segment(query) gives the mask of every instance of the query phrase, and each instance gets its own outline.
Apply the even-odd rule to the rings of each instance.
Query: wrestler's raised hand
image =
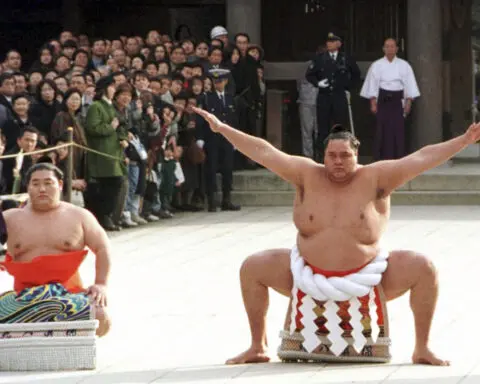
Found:
[[[465,137],[467,141],[468,144],[473,144],[480,140],[480,123],[476,123],[478,124],[473,124],[469,127],[465,133]]]
[[[95,284],[93,285],[87,289],[87,294],[96,306],[105,307],[107,306],[107,289],[105,285],[99,284]]]
[[[214,115],[202,109],[195,107],[193,107],[193,111],[200,115],[201,116],[209,123],[210,127],[213,132],[218,132],[219,128],[222,124],[222,122]]]

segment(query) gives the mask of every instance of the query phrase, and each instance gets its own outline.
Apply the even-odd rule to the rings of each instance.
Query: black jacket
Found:
[[[316,56],[307,70],[306,75],[306,80],[319,89],[319,94],[328,94],[334,92],[350,90],[356,86],[357,86],[360,80],[360,70],[355,60],[339,51],[335,61],[333,60],[328,51],[326,51]],[[329,83],[329,86],[325,88],[320,88],[318,83],[324,79],[328,79]]]

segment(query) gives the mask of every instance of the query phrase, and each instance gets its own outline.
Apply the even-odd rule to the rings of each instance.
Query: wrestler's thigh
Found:
[[[401,296],[411,289],[419,280],[422,276],[426,276],[428,272],[434,271],[433,263],[424,255],[410,250],[391,251],[388,261],[388,266],[383,276],[381,283],[387,300],[392,300]]]
[[[290,296],[293,282],[290,266],[290,249],[271,249],[256,253],[248,257],[244,262],[241,269],[241,274],[244,279],[253,280],[267,287],[269,287],[286,296]]]

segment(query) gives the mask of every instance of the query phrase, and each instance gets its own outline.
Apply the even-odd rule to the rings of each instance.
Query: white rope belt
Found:
[[[291,269],[295,285],[302,291],[319,301],[325,301],[329,300],[340,301],[345,301],[349,300],[353,297],[362,297],[368,294],[372,288],[380,283],[383,274],[387,267],[387,259],[390,254],[386,251],[381,251],[378,256],[367,265],[359,271],[343,277],[333,277],[327,278],[320,274],[313,274],[312,268],[305,264],[304,260],[300,255],[296,245],[291,252]]]
[[[367,339],[363,335],[362,315],[360,311],[361,304],[358,298],[369,295],[369,308],[371,320],[372,339],[374,343],[379,335],[380,330],[377,323],[375,295],[374,287],[379,284],[388,264],[389,251],[381,250],[377,257],[359,271],[342,277],[326,277],[320,274],[314,274],[312,268],[307,265],[299,253],[298,249],[295,245],[291,252],[291,269],[294,281],[292,293],[292,306],[290,334],[294,334],[296,327],[297,306],[301,304],[298,308],[302,315],[300,322],[305,326],[300,333],[304,338],[303,346],[310,353],[323,343],[316,333],[318,329],[315,321],[318,317],[314,310],[317,305],[314,300],[325,302],[323,315],[327,321],[325,325],[329,332],[327,338],[331,343],[329,350],[339,357],[348,346],[348,342],[342,336],[344,331],[340,326],[341,320],[337,313],[339,308],[335,301],[350,301],[349,313],[351,317],[350,323],[352,327],[351,335],[354,340],[353,346],[359,354],[367,343]],[[299,304],[298,300],[298,290],[306,294]]]

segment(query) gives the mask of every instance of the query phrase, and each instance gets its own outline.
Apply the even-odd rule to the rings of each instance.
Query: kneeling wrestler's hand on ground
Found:
[[[95,284],[93,285],[87,289],[87,294],[91,299],[93,303],[95,303],[96,306],[105,307],[107,306],[107,287],[104,285],[99,284]]]

